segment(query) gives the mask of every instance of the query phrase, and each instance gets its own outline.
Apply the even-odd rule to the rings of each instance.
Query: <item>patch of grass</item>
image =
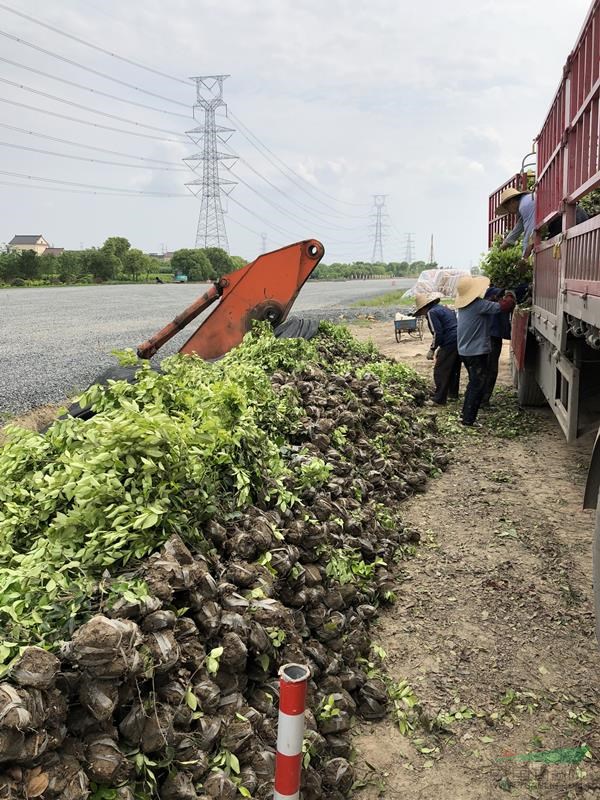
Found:
[[[404,297],[405,289],[394,290],[372,298],[358,300],[351,304],[351,307],[376,307],[401,306],[410,307],[414,305],[414,299]]]
[[[406,289],[395,290],[370,298],[359,300],[351,304],[351,307],[361,308],[378,307],[401,306],[405,308],[410,308],[414,306],[414,298],[404,296]],[[454,300],[447,298],[440,300],[443,305],[451,305]]]

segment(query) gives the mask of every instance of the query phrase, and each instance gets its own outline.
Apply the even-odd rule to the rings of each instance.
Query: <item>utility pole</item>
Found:
[[[262,232],[261,236],[262,244],[262,249],[261,251],[264,255],[267,251],[267,234]]]
[[[373,195],[374,204],[375,230],[371,263],[383,263],[383,214],[387,195]]]
[[[432,233],[431,238],[430,250],[429,259],[429,264],[433,264],[435,262],[434,249],[434,236]]]
[[[414,248],[413,233],[407,233],[405,239],[405,261],[409,264],[414,263]]]
[[[196,248],[219,247],[229,252],[228,240],[225,226],[221,192],[228,195],[233,189],[237,182],[221,178],[219,172],[219,162],[235,162],[236,157],[218,151],[218,143],[226,144],[235,130],[217,124],[216,113],[218,109],[224,109],[226,114],[226,105],[223,99],[223,82],[229,75],[211,75],[191,78],[196,82],[196,102],[193,107],[193,115],[196,120],[198,113],[203,113],[203,124],[187,132],[190,140],[203,148],[194,154],[182,159],[196,174],[202,166],[201,177],[185,184],[195,196],[201,195],[201,203],[195,243]]]

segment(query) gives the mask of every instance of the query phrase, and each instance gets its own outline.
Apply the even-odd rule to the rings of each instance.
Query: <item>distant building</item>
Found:
[[[149,256],[159,261],[164,262],[170,262],[174,254],[174,251],[167,251],[169,252],[153,253],[148,253]]]
[[[47,247],[42,254],[45,256],[53,256],[57,257],[62,255],[64,252],[64,248],[54,247]]]
[[[49,246],[49,244],[42,235],[15,235],[12,240],[7,244],[10,251],[15,251],[19,252],[26,251],[33,251],[39,255],[45,252]]]

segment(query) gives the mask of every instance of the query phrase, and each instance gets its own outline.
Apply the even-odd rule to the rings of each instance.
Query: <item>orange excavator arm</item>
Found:
[[[202,296],[160,331],[140,346],[137,351],[139,358],[150,358],[169,340],[214,303],[219,303],[209,316],[201,322],[197,329],[180,349],[181,353],[196,354],[207,360],[218,358],[239,344],[250,329],[254,320],[265,320],[276,326],[284,322],[300,290],[324,255],[324,246],[318,240],[305,240],[260,256],[250,264],[221,278]]]

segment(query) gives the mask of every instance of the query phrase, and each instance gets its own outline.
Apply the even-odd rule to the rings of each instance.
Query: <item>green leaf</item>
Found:
[[[185,701],[187,705],[192,711],[196,711],[198,707],[198,700],[189,686],[184,696]]]
[[[269,667],[270,660],[268,655],[263,653],[258,658],[258,660],[264,672],[268,672],[267,671]]]
[[[229,762],[229,766],[235,774],[239,774],[241,769],[239,761],[236,755],[230,752],[228,758]]]

